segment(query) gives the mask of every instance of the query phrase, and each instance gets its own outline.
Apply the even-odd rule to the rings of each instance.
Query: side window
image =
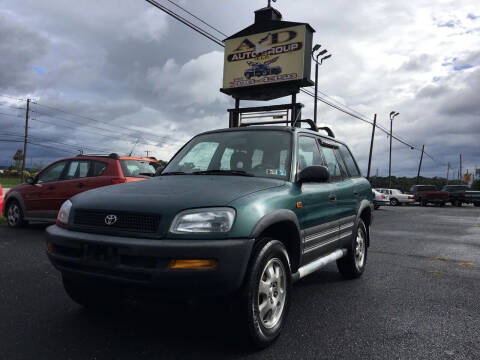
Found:
[[[89,161],[80,161],[75,160],[71,161],[67,172],[65,176],[65,180],[75,179],[76,178],[84,178],[88,176],[89,168]]]
[[[299,137],[298,151],[297,168],[297,173],[309,166],[318,165],[323,165],[321,155],[317,145],[317,142],[315,138],[304,136]]]
[[[97,161],[93,161],[92,164],[92,175],[93,177],[100,176],[103,174],[106,169],[108,164],[103,162]]]
[[[37,181],[38,183],[51,182],[60,180],[62,174],[64,170],[67,163],[67,161],[64,161],[54,164],[43,171],[39,174]]]
[[[322,151],[328,168],[330,173],[330,180],[333,181],[337,181],[342,180],[342,176],[340,168],[336,158],[334,149],[330,147],[322,147]]]
[[[361,176],[360,172],[351,153],[348,149],[347,147],[342,144],[339,144],[339,151],[342,157],[348,172],[351,177]]]

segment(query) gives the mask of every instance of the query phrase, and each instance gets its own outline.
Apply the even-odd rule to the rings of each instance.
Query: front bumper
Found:
[[[211,294],[220,294],[232,292],[240,288],[248,265],[254,239],[201,240],[141,239],[70,231],[54,225],[47,228],[48,240],[47,253],[53,265],[66,276],[88,277],[102,280],[113,281],[129,285],[176,291],[175,294],[185,294],[192,295],[204,293]],[[171,259],[214,259],[218,261],[218,266],[214,269],[189,270],[181,269],[170,269],[169,264]]]

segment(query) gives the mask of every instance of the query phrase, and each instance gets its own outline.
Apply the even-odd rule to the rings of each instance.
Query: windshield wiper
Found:
[[[160,176],[175,175],[183,175],[187,173],[180,171],[172,171],[174,172],[169,172],[161,173]]]
[[[218,170],[214,170],[198,171],[194,172],[191,174],[200,175],[232,175],[245,176],[252,177],[255,175],[239,170],[222,170],[216,169]]]

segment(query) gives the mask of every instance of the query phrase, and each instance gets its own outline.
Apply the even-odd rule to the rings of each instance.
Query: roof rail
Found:
[[[118,159],[119,157],[120,156],[116,153],[111,153],[109,154],[78,154],[77,157],[87,156],[98,157],[105,157],[114,159]]]
[[[275,120],[271,121],[253,122],[246,123],[242,123],[239,127],[244,127],[258,125],[278,124],[282,124],[284,125],[291,122],[290,120]],[[303,119],[299,120],[296,120],[293,125],[290,126],[294,127],[295,124],[300,123],[302,122],[307,123],[310,125],[311,130],[316,131],[318,130],[313,120],[309,119]]]
[[[328,136],[333,137],[331,138],[335,138],[335,136],[332,130],[328,127],[319,127],[318,130],[322,130],[327,132]]]

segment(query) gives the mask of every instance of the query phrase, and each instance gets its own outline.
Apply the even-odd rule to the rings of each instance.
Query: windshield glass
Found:
[[[436,190],[435,186],[431,185],[432,186],[428,185],[430,186],[419,186],[417,187],[417,191],[436,191]]]
[[[253,176],[288,179],[290,170],[291,134],[283,131],[241,131],[221,132],[202,135],[195,138],[186,145],[171,161],[162,173],[164,175],[202,173],[218,175],[249,175]]]
[[[120,160],[123,172],[125,177],[132,177],[153,176],[156,170],[152,162],[139,160]]]

